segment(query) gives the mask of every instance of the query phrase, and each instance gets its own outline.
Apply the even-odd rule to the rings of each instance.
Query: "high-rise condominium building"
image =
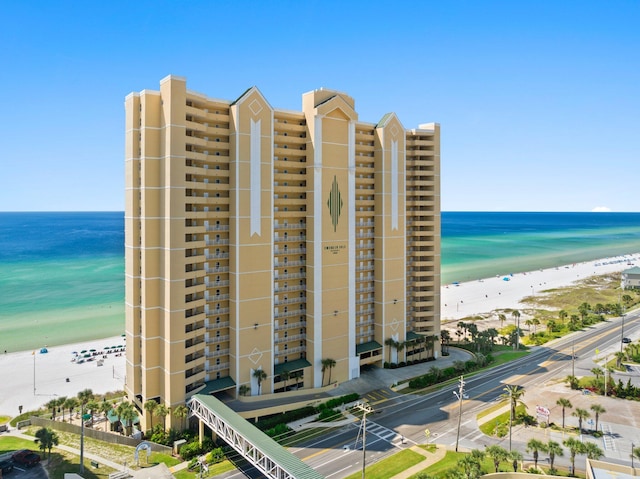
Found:
[[[376,123],[361,122],[350,95],[322,88],[302,95],[302,112],[274,108],[255,86],[233,101],[219,100],[188,90],[185,79],[170,75],[160,82],[160,91],[144,90],[126,97],[126,280],[127,394],[139,406],[152,399],[173,407],[195,393],[225,391],[233,395],[252,395],[316,388],[358,377],[362,365],[400,362],[438,354],[440,323],[440,125],[426,124],[407,131],[393,112],[385,115]]]

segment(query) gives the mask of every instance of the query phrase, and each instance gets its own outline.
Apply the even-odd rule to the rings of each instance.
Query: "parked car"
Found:
[[[18,451],[11,456],[14,462],[27,467],[31,467],[35,465],[40,462],[41,458],[38,454],[32,451],[26,449]]]
[[[632,342],[632,340],[630,338],[626,337],[625,336],[622,340],[623,343],[627,344]]]
[[[13,461],[9,460],[4,460],[0,461],[0,469],[3,475],[8,473],[12,471],[14,466],[13,465]]]

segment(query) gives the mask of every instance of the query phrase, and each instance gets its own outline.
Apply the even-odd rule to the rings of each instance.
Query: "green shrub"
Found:
[[[319,415],[318,420],[323,421],[329,419],[334,419],[337,415],[341,415],[341,413],[334,409],[330,409],[326,408],[321,411]]]

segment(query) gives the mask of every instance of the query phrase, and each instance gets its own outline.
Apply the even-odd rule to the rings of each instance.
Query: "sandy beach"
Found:
[[[92,350],[102,352],[106,346],[123,344],[123,337],[117,336],[100,340],[93,340],[80,343],[50,347],[46,354],[29,351],[0,354],[0,414],[17,415],[19,404],[26,410],[38,408],[56,396],[71,396],[88,387],[96,394],[123,389],[125,374],[125,355],[108,354],[101,367],[97,365],[97,360],[80,364],[72,361],[73,351]],[[546,289],[568,286],[576,281],[592,276],[622,271],[640,263],[640,253],[630,255],[607,258],[524,273],[508,274],[476,281],[445,285],[442,289],[442,317],[443,327],[455,328],[456,320],[476,314],[489,315],[493,310],[510,308],[525,309],[525,305],[521,302],[525,297],[537,294]],[[35,361],[35,395],[34,390],[34,357]]]
[[[613,257],[523,273],[500,275],[496,277],[482,279],[477,281],[449,284],[442,287],[441,295],[441,318],[443,322],[456,320],[478,314],[486,314],[498,309],[522,309],[528,307],[521,302],[524,298],[538,294],[544,290],[567,286],[575,282],[592,276],[620,272],[640,263],[640,252],[631,255]]]
[[[81,390],[88,388],[97,394],[124,389],[125,367],[125,354],[113,353],[107,355],[100,367],[97,360],[103,358],[103,354],[93,357],[94,360],[80,364],[71,361],[75,352],[94,349],[102,354],[106,347],[125,344],[121,335],[109,338],[47,348],[47,353],[28,351],[4,354],[0,351],[0,415],[17,416],[19,411],[18,407],[22,405],[24,411],[35,410],[53,398],[64,396],[74,396]],[[35,395],[34,392],[34,370],[35,372]]]

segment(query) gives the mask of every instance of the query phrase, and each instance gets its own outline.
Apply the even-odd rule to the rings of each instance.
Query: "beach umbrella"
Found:
[[[92,352],[96,352],[96,349],[91,349],[88,351]]]
[[[71,354],[77,355],[79,353],[76,351],[72,351]]]
[[[89,354],[85,354],[84,357],[87,358],[91,357],[91,355]]]
[[[83,354],[87,352],[87,350],[83,350],[79,353]]]
[[[110,347],[108,346],[106,346],[102,349],[110,349]]]

